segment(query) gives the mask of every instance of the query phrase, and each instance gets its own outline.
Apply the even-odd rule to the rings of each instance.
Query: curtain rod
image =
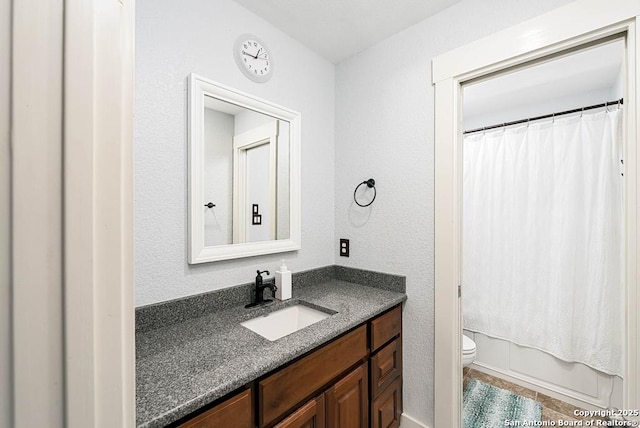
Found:
[[[620,100],[611,101],[585,107],[558,112],[530,118],[513,121],[475,129],[464,131],[463,134],[467,134],[482,131],[519,124],[542,119],[550,118],[563,115],[580,112],[587,110],[623,104],[623,98],[618,99]]]

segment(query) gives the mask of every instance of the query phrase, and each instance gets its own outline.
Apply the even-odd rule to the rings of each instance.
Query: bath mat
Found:
[[[471,379],[465,389],[463,397],[463,428],[493,428],[509,426],[537,426],[533,422],[541,422],[541,404],[533,400],[479,381],[475,379]],[[519,421],[521,424],[511,423],[507,421]],[[529,424],[524,425],[525,421]]]

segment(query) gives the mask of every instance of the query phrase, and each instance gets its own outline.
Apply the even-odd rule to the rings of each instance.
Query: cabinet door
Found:
[[[327,413],[326,414],[326,424],[327,428],[368,428],[368,386],[367,382],[368,374],[368,365],[366,362],[338,382],[325,393]]]
[[[180,425],[179,428],[253,428],[252,398],[251,389],[248,389],[239,394],[186,422]]]
[[[367,357],[367,330],[365,324],[304,357],[296,362],[280,370],[259,382],[259,413],[258,418],[260,427],[271,426],[273,422],[287,414],[300,403],[304,403],[308,398],[315,395],[347,369]]]
[[[401,378],[398,378],[386,387],[372,403],[371,408],[371,428],[398,428],[400,425],[400,418],[402,411],[402,385]]]
[[[325,428],[325,406],[324,395],[312,400],[288,417],[274,427],[275,428]]]

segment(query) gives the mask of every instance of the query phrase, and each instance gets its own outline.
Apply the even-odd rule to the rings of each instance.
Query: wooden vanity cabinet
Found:
[[[258,423],[260,427],[267,427],[275,421],[292,410],[309,396],[323,390],[336,378],[359,362],[367,359],[367,329],[365,324],[346,334],[262,380],[258,382],[259,395],[258,400]]]
[[[326,428],[363,428],[368,427],[369,400],[368,393],[368,363],[366,362],[340,380],[325,393],[326,407]]]
[[[393,382],[382,391],[377,397],[372,399],[371,408],[371,428],[398,428],[400,425],[400,419],[402,412],[402,383],[400,378],[396,378]]]
[[[402,412],[402,330],[401,307],[398,306],[370,322],[371,348],[370,392],[371,396],[371,408],[370,424],[371,428],[398,428],[400,424],[400,419]]]
[[[402,338],[401,306],[399,305],[257,381],[248,389],[179,426],[184,428],[288,428],[398,428],[402,411]]]
[[[325,428],[325,397],[324,394],[308,402],[303,406],[274,427],[275,428]]]
[[[231,398],[230,398],[208,410],[178,425],[179,428],[254,428],[253,418],[252,388],[245,390]]]
[[[398,337],[384,347],[378,352],[371,357],[371,393],[372,397],[376,397],[390,384],[402,374],[402,348],[401,339]]]
[[[366,362],[345,376],[321,395],[308,402],[281,422],[275,425],[274,428],[351,428],[368,427],[369,408],[368,389],[368,363]]]
[[[402,411],[402,331],[401,306],[398,305],[348,333],[314,351],[301,359],[279,370],[258,382],[258,428],[398,428]]]
[[[391,339],[400,335],[402,327],[401,306],[399,305],[370,321],[371,353],[375,352]]]

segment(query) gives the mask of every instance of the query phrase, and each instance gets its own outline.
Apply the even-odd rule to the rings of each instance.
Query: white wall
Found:
[[[10,110],[10,72],[11,0],[0,0],[0,7],[0,349],[3,349],[0,353],[0,428],[9,428],[11,420],[11,393],[10,358],[11,352],[10,329],[10,275],[9,271],[10,261],[10,154],[9,132]]]
[[[239,113],[234,116],[234,135],[238,135],[251,130],[265,124],[272,122],[274,118],[270,116],[247,109],[245,109]]]
[[[135,267],[136,305],[143,305],[208,291],[223,287],[252,281],[258,268],[276,270],[280,258],[287,258],[290,269],[297,271],[333,264],[334,260],[333,230],[334,226],[334,69],[333,65],[231,0],[196,0],[189,2],[174,0],[138,0],[136,11],[136,65],[135,176]],[[300,112],[302,116],[302,249],[297,252],[191,266],[187,264],[186,109],[186,77],[192,72]],[[240,73],[233,59],[232,46],[237,37],[244,33],[255,33],[270,46],[274,62],[274,75],[269,82],[262,84],[252,83]]]
[[[433,427],[434,313],[433,301],[434,281],[434,202],[433,87],[431,83],[431,59],[437,55],[565,4],[567,0],[514,1],[500,0],[466,0],[416,25],[341,63],[336,68],[336,114],[335,239],[348,237],[351,241],[351,258],[337,257],[338,264],[406,275],[408,299],[404,311],[404,412],[419,422]],[[353,188],[369,176],[376,179],[378,195],[370,209],[361,209],[352,202]]]
[[[214,109],[205,108],[204,119],[204,204],[211,202],[216,206],[212,208],[201,207],[205,211],[204,222],[205,246],[229,244],[233,242],[233,232],[232,228],[233,220],[232,188],[233,182],[233,152],[234,116]]]

